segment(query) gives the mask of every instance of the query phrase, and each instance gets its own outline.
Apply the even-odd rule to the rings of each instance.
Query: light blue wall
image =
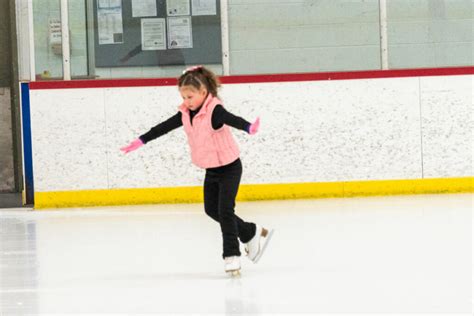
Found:
[[[388,29],[389,51],[389,68],[410,68],[457,66],[473,65],[473,0],[388,0]]]
[[[309,72],[380,69],[379,11],[378,0],[341,1],[327,0],[302,0],[298,1],[278,0],[269,1],[229,0],[230,54],[231,74]]]

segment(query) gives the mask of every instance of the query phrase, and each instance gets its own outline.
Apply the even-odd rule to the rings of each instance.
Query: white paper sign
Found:
[[[164,18],[150,18],[148,19],[142,19],[141,22],[142,46],[142,50],[166,50],[166,24]]]
[[[167,9],[167,15],[170,16],[190,15],[190,5],[189,0],[168,0],[166,1]]]
[[[192,0],[192,15],[196,16],[203,15],[217,15],[216,0]]]
[[[132,17],[138,17],[155,16],[157,15],[157,11],[156,0],[132,0]]]
[[[99,0],[97,3],[98,26],[99,44],[114,44],[123,43],[123,32],[122,11],[121,0]]]
[[[192,48],[193,46],[192,36],[191,17],[190,16],[186,17],[172,17],[168,18],[168,49],[187,48]]]
[[[49,40],[51,45],[57,44],[61,44],[62,42],[61,22],[60,19],[55,18],[51,18],[49,21]]]
[[[114,9],[119,8],[121,9],[122,4],[121,0],[98,0],[98,8],[101,9]]]

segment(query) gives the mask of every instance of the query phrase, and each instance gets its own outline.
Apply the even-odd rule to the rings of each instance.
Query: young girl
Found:
[[[125,153],[135,150],[147,143],[183,125],[190,146],[192,162],[197,166],[206,170],[204,185],[204,206],[206,214],[220,224],[223,241],[223,255],[225,266],[225,271],[234,274],[238,274],[240,269],[240,254],[239,240],[244,243],[248,258],[255,263],[259,260],[273,231],[243,220],[234,213],[235,201],[242,173],[242,166],[239,156],[239,149],[230,131],[229,126],[242,130],[253,136],[259,130],[259,118],[252,124],[240,117],[234,115],[224,109],[222,102],[218,98],[217,90],[220,84],[215,74],[203,66],[195,66],[185,70],[178,80],[178,86],[183,102],[174,116],[152,128],[140,137],[121,149]]]

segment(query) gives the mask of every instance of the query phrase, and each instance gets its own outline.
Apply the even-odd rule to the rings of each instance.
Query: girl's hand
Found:
[[[137,139],[133,141],[127,146],[120,148],[120,150],[126,154],[129,152],[133,151],[139,148],[144,145],[142,141],[139,139]]]
[[[260,123],[260,118],[258,117],[255,122],[250,125],[249,130],[249,134],[252,135],[256,134],[258,131]]]

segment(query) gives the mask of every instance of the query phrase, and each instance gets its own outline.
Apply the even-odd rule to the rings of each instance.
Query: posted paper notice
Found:
[[[132,0],[132,17],[142,17],[153,16],[157,16],[157,9],[156,0]]]
[[[192,34],[191,17],[189,16],[187,17],[172,17],[168,18],[168,49],[187,48],[193,48]]]
[[[122,8],[121,1],[111,0],[99,0],[97,3],[98,34],[99,40],[99,45],[106,44],[114,44],[123,43],[123,29],[122,12]]]
[[[142,50],[166,50],[166,24],[164,18],[149,18],[147,19],[142,19],[141,22],[142,46]]]
[[[216,0],[192,0],[192,15],[196,16],[205,15],[216,15],[217,11]]]
[[[166,1],[167,11],[167,15],[169,16],[173,16],[190,15],[190,5],[189,0],[168,0]]]

